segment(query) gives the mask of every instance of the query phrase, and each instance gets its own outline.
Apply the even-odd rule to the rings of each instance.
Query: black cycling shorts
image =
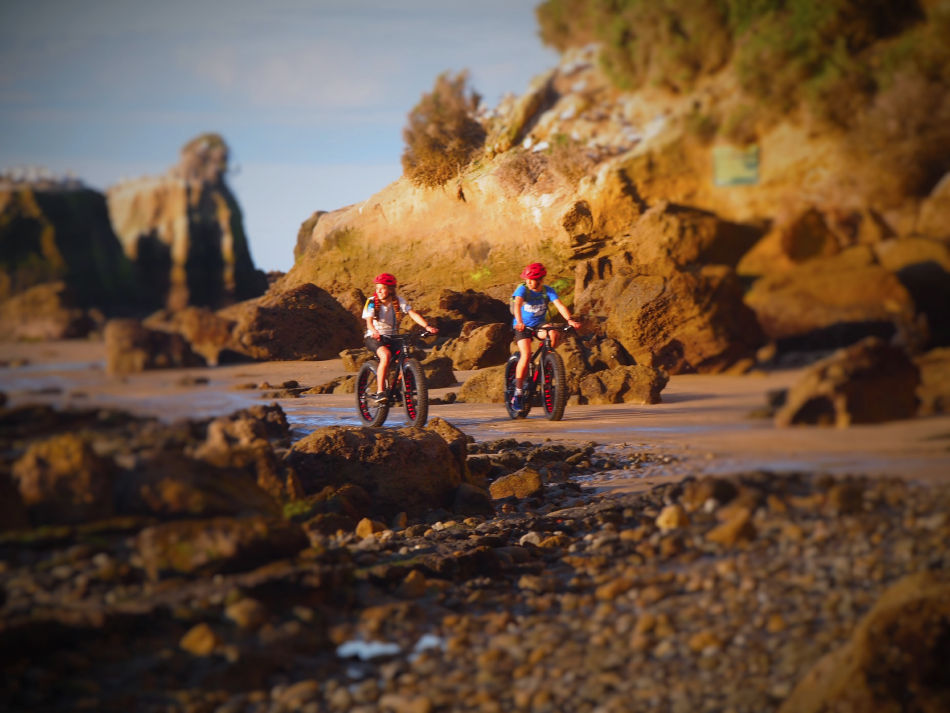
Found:
[[[365,347],[375,355],[380,346],[386,346],[391,349],[389,338],[385,335],[380,335],[380,340],[377,340],[370,336],[365,337],[364,342]]]

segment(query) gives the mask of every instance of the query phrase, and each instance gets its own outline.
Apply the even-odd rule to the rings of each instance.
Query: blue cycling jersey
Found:
[[[535,292],[522,283],[514,291],[512,298],[521,297],[524,301],[521,308],[522,322],[529,327],[536,328],[546,323],[548,306],[552,302],[558,299],[556,291],[548,285],[543,285],[541,291]],[[512,326],[516,325],[516,320],[512,320]]]

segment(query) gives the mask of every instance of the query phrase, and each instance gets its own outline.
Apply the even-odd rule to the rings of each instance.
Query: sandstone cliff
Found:
[[[278,291],[312,280],[337,295],[354,286],[365,289],[382,268],[397,274],[411,292],[471,288],[501,296],[516,284],[521,266],[530,259],[546,262],[551,282],[639,359],[679,371],[723,369],[769,338],[821,348],[836,346],[870,333],[901,338],[911,349],[950,341],[941,304],[950,293],[950,177],[949,143],[941,121],[886,120],[904,97],[926,98],[914,89],[936,80],[906,76],[879,93],[864,122],[876,121],[891,133],[873,146],[860,145],[847,133],[799,106],[746,129],[746,139],[737,141],[737,132],[709,131],[703,119],[735,112],[747,98],[731,65],[701,76],[687,92],[646,84],[633,91],[622,91],[609,81],[598,59],[598,46],[566,50],[558,67],[536,79],[524,97],[507,99],[481,116],[488,138],[482,155],[441,188],[419,187],[402,178],[361,203],[331,212],[318,211],[301,226],[294,268],[274,287]],[[832,257],[848,267],[849,293],[837,295],[833,276],[828,286],[797,285],[796,281],[813,282],[812,273],[835,274],[822,263]],[[746,305],[742,288],[782,273],[788,291],[762,290]],[[950,115],[950,102],[937,98],[907,116]],[[875,292],[875,285],[886,285],[889,298]],[[610,315],[622,303],[629,316]],[[767,327],[763,336],[752,313]],[[861,257],[846,258],[857,247]]]
[[[109,223],[104,196],[73,181],[17,181],[4,179],[0,186],[0,333],[5,338],[55,338],[84,336],[100,323],[104,315],[126,313],[136,307],[131,267]]]
[[[133,263],[138,284],[153,300],[153,307],[180,309],[188,305],[219,307],[263,294],[267,285],[265,275],[253,266],[239,206],[224,179],[227,168],[228,148],[217,134],[205,134],[191,141],[182,148],[180,160],[166,175],[127,182],[109,188],[107,192],[109,214],[126,254]]]

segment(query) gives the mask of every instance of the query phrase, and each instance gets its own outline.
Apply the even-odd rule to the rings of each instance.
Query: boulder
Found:
[[[433,350],[432,357],[444,356],[450,358],[455,368],[461,370],[479,369],[506,363],[510,353],[511,329],[506,323],[496,323],[485,325],[474,323],[468,323],[463,327],[459,337],[448,341]]]
[[[457,462],[463,480],[468,480],[467,466],[468,444],[472,439],[452,424],[439,417],[434,417],[429,420],[424,429],[437,434],[445,441]]]
[[[23,503],[28,508],[33,525],[72,524],[109,517],[115,513],[113,493],[115,470],[112,462],[97,455],[89,444],[73,433],[64,433],[30,445],[26,451],[12,466],[12,475]]]
[[[589,262],[578,270],[581,289],[575,310],[603,316],[606,334],[619,342],[636,363],[661,368],[672,374],[696,372],[715,373],[723,371],[739,360],[751,356],[763,339],[754,314],[743,302],[741,286],[730,267],[715,266],[686,270],[673,269],[664,275],[639,273],[630,264],[629,258],[616,257],[600,263]]]
[[[236,318],[232,345],[235,350],[259,360],[311,360],[336,358],[341,350],[358,345],[362,340],[362,331],[359,321],[348,312],[326,291],[309,282],[283,292],[273,293],[222,312],[224,316]]]
[[[946,672],[946,643],[950,638],[950,582],[943,573],[921,572],[904,577],[889,587],[857,625],[849,640],[839,648],[827,654],[809,670],[779,708],[779,713],[818,713],[822,711],[868,711],[907,710],[910,702],[915,711],[945,711],[950,701],[950,684]]]
[[[206,362],[204,358],[192,350],[186,339],[179,334],[145,327],[140,321],[132,319],[113,319],[107,323],[104,332],[107,372],[112,375],[120,375],[140,372],[149,369],[205,366]]]
[[[5,339],[20,340],[46,340],[80,338],[88,336],[101,323],[101,314],[78,307],[75,296],[64,281],[55,281],[32,286],[0,303],[0,331]]]
[[[421,364],[426,377],[427,382],[429,389],[448,387],[456,384],[457,380],[453,370],[452,358],[430,354]]]
[[[583,402],[594,405],[601,404],[633,403],[638,404],[655,404],[661,402],[660,393],[668,381],[668,375],[661,370],[649,366],[636,365],[616,367],[589,374],[580,380],[579,393]]]
[[[429,510],[450,507],[455,490],[462,481],[462,473],[457,459],[444,439],[434,431],[419,429],[388,429],[364,427],[326,427],[315,431],[294,444],[286,460],[295,471],[306,493],[317,493],[325,487],[352,483],[364,489],[372,500],[372,515],[389,518],[401,511],[416,517]]]
[[[220,515],[261,515],[273,517],[280,513],[275,498],[258,485],[258,466],[245,450],[231,455],[224,465],[219,465],[178,452],[168,451],[144,455],[127,471],[123,472],[116,482],[116,508],[123,514],[141,514],[162,517],[210,517]]]
[[[209,519],[168,522],[145,528],[138,534],[135,543],[142,567],[152,580],[167,574],[207,575],[217,573],[245,571],[280,558],[291,557],[309,545],[309,540],[300,525],[288,521],[257,516],[240,518],[222,517]]]
[[[458,393],[458,401],[465,403],[504,403],[504,365],[479,370],[468,378],[463,384]]]
[[[788,392],[785,403],[776,414],[775,423],[779,426],[806,424],[845,426],[863,423],[875,423],[916,416],[918,405],[916,391],[920,382],[919,371],[904,350],[890,345],[877,338],[869,337],[851,346],[840,350],[814,365],[806,373]]]
[[[161,311],[144,320],[145,326],[181,334],[187,341],[194,352],[202,356],[209,366],[216,366],[221,363],[227,363],[248,359],[230,349],[234,321],[221,316],[206,307],[189,306],[175,312]]]
[[[354,373],[358,372],[362,364],[373,359],[374,355],[369,350],[364,347],[356,347],[342,350],[339,355],[343,363],[344,369],[348,372]]]
[[[519,470],[499,478],[492,482],[489,488],[490,495],[494,500],[510,497],[521,499],[531,497],[539,494],[543,491],[544,480],[541,474],[533,468],[527,466]]]
[[[824,349],[844,346],[867,336],[891,337],[897,334],[908,344],[917,344],[920,340],[915,318],[915,309],[910,294],[893,273],[874,263],[869,251],[856,248],[830,259],[810,261],[781,273],[766,275],[755,282],[745,297],[768,338],[777,341],[780,349]]]
[[[282,411],[276,407],[281,424],[255,417],[246,410],[213,420],[208,424],[205,441],[194,450],[194,456],[220,468],[233,468],[253,472],[258,486],[275,498],[293,497],[295,493],[288,489],[287,479],[270,442],[271,438],[280,439],[285,445],[289,445],[289,430]]]

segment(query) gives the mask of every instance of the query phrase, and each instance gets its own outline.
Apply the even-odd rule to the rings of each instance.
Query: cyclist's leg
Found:
[[[365,339],[366,346],[377,355],[379,362],[377,370],[377,393],[382,393],[385,389],[385,376],[391,360],[391,351],[388,345],[386,338],[381,336],[380,341],[374,340],[371,336]]]
[[[516,388],[523,388],[524,379],[527,369],[531,354],[531,339],[527,337],[517,340],[517,344],[519,351],[519,360],[516,366],[515,373],[515,382]]]

